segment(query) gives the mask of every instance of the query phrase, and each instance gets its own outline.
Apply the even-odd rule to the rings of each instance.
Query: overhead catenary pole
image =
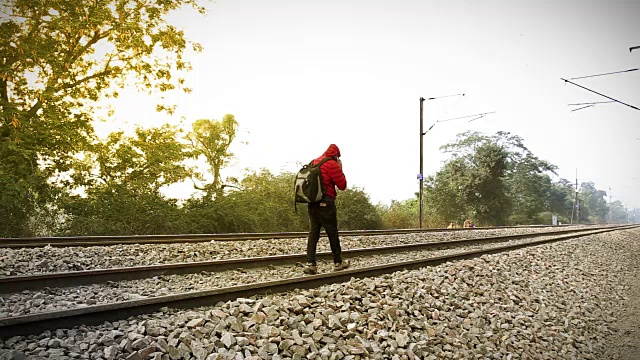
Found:
[[[573,223],[574,216],[576,205],[575,198],[575,196],[572,204],[572,208],[570,224],[572,225]]]
[[[424,100],[432,100],[458,96],[465,96],[464,92],[459,94],[455,94],[443,96],[426,98],[420,97],[420,146],[420,159],[418,179],[419,179],[419,227],[423,229],[423,186],[424,182],[423,163],[423,136],[428,132],[439,122],[454,120],[472,117],[476,117],[470,121],[474,121],[487,115],[496,112],[489,112],[471,115],[464,116],[456,118],[436,121],[425,131],[424,130],[423,118],[424,110]]]
[[[579,219],[580,205],[578,195],[578,181],[577,168],[576,170],[576,174],[575,195],[576,213],[576,224],[579,224]]]
[[[423,127],[423,104],[425,100],[423,97],[420,97],[420,142],[420,155],[419,176],[418,174],[419,182],[419,228],[423,228],[423,167],[423,138],[424,134]]]
[[[435,123],[428,128],[427,131],[424,131],[423,118],[423,104],[426,99],[422,97],[420,97],[420,150],[420,161],[418,178],[419,180],[419,228],[423,228],[423,183],[424,179],[423,166],[423,136],[430,130],[435,126]],[[457,96],[464,96],[464,92],[463,94],[456,94],[448,95],[437,97],[431,97],[427,100],[431,100]]]
[[[613,215],[611,206],[612,204],[611,187],[609,187],[609,224],[613,223]]]
[[[574,214],[579,207],[578,198],[578,187],[577,168],[576,170],[576,177],[575,190],[575,194],[573,203],[572,208],[571,219],[570,224],[573,224]],[[578,221],[575,222],[578,223]]]

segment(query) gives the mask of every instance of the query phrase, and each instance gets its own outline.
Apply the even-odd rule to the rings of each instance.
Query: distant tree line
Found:
[[[522,137],[505,132],[499,132],[490,136],[476,132],[466,132],[458,135],[455,142],[441,147],[443,151],[451,154],[451,158],[435,175],[428,178],[425,184],[426,204],[427,214],[431,224],[441,224],[450,221],[461,223],[466,219],[472,219],[476,224],[489,226],[493,225],[548,224],[554,214],[558,216],[558,221],[567,225],[573,219],[573,223],[627,223],[629,213],[619,201],[607,204],[605,191],[597,189],[593,182],[582,182],[579,188],[577,200],[575,196],[576,189],[570,181],[557,177],[556,166],[538,158],[525,146]]]
[[[1,237],[52,235],[108,235],[304,231],[309,227],[304,204],[297,213],[293,211],[293,173],[287,172],[276,174],[264,169],[250,172],[241,179],[221,177],[220,172],[234,155],[228,151],[235,137],[238,124],[233,115],[227,114],[220,120],[197,120],[186,135],[169,125],[148,129],[138,129],[132,137],[116,131],[103,140],[93,139],[84,150],[71,159],[65,172],[49,179],[53,191],[46,196],[49,201],[37,202],[30,208],[17,203],[2,202],[3,218],[0,233]],[[556,167],[537,158],[524,145],[520,137],[502,132],[489,136],[474,132],[459,134],[454,143],[443,146],[441,150],[453,154],[439,171],[425,181],[424,213],[426,227],[443,227],[452,221],[460,225],[467,218],[479,226],[530,224],[549,224],[554,213],[561,223],[570,223],[575,194],[574,185],[565,179],[552,179]],[[416,228],[418,224],[418,198],[374,205],[364,190],[353,186],[338,195],[339,228],[346,229]],[[590,182],[584,182],[579,189],[580,223],[628,222],[628,212],[619,201],[607,205],[605,191],[599,190]],[[179,201],[163,194],[161,188],[185,180],[192,181],[196,192],[188,199]],[[199,158],[209,166],[205,171],[188,164]],[[9,198],[16,189],[4,186],[0,191],[3,199]]]

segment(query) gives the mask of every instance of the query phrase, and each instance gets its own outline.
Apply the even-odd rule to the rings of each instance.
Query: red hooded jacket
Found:
[[[325,161],[320,167],[322,179],[322,185],[325,195],[334,199],[336,198],[337,194],[335,187],[341,190],[345,190],[347,185],[346,179],[342,169],[341,164],[338,163],[337,158],[340,157],[340,151],[336,144],[331,144],[321,157],[316,158],[312,163],[317,164],[324,158],[333,158],[333,160]]]

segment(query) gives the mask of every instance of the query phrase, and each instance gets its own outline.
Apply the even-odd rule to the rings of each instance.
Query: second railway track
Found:
[[[220,260],[124,267],[38,274],[0,277],[0,294],[39,289],[46,287],[65,287],[104,283],[111,281],[131,280],[149,278],[154,276],[188,274],[202,272],[219,272],[242,268],[246,269],[273,266],[290,265],[306,261],[306,254],[292,254],[288,255],[280,255]],[[467,239],[431,242],[424,242],[391,246],[373,247],[352,249],[343,251],[346,257],[363,256],[452,247],[512,240],[526,238],[574,233],[584,231],[598,230],[605,228],[578,229],[574,228],[545,232],[487,237],[476,237]],[[331,259],[331,252],[318,252],[319,259]]]
[[[54,237],[14,238],[0,238],[0,248],[25,248],[50,246],[57,247],[70,247],[79,246],[83,247],[134,244],[157,244],[190,243],[217,241],[239,241],[273,239],[286,239],[306,237],[308,232],[274,232],[272,233],[239,233],[217,234],[188,234],[166,235],[143,235],[121,236],[88,236]],[[526,225],[522,226],[485,227],[469,228],[443,229],[442,228],[420,229],[369,230],[354,230],[340,231],[341,236],[366,236],[437,232],[452,231],[492,230],[513,229],[533,229],[551,227],[565,227],[571,225],[558,225],[554,226],[540,225]]]

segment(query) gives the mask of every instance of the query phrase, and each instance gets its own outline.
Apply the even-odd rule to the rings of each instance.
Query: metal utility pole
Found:
[[[423,183],[424,179],[423,166],[423,136],[430,130],[435,126],[435,122],[425,133],[423,122],[423,116],[424,108],[423,104],[426,99],[420,96],[420,161],[418,178],[419,180],[419,227],[422,228],[423,226]],[[464,94],[456,94],[452,95],[449,95],[437,97],[431,97],[427,100],[431,100],[461,95],[464,96]]]
[[[571,224],[573,224],[574,212],[578,213],[577,214],[576,219],[576,224],[579,224],[579,210],[578,189],[578,185],[577,168],[576,170],[576,174],[575,193],[574,202],[573,202],[571,218]]]
[[[579,224],[579,219],[580,205],[578,195],[578,185],[577,168],[576,171],[576,188],[575,193],[576,211],[576,224]]]
[[[609,186],[609,223],[610,225],[613,221],[612,205],[612,200],[611,189]]]
[[[418,178],[419,180],[419,225],[421,229],[423,226],[423,184],[424,180],[423,165],[423,136],[435,126],[438,122],[454,120],[472,117],[476,117],[468,121],[474,121],[484,117],[488,114],[495,113],[493,112],[483,113],[471,115],[450,119],[435,121],[425,132],[423,123],[424,105],[424,100],[432,100],[451,97],[458,96],[466,96],[462,93],[460,94],[455,94],[443,96],[426,98],[420,97],[420,161]]]
[[[419,175],[418,173],[419,183],[419,228],[422,229],[423,227],[423,180],[424,176],[423,171],[423,138],[424,134],[423,127],[423,104],[425,100],[423,97],[420,97],[420,156]]]

